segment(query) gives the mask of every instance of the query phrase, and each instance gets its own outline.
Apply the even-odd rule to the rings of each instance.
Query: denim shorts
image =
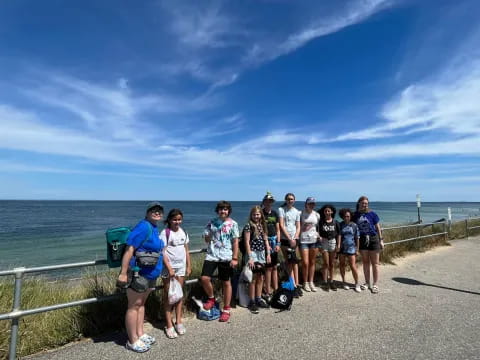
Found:
[[[321,241],[321,249],[324,251],[331,252],[335,251],[336,247],[336,239],[330,239],[322,238]]]
[[[319,249],[321,247],[320,242],[316,242],[314,243],[300,243],[300,250],[313,249]]]

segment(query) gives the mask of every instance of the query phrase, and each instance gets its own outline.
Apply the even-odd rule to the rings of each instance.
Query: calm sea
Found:
[[[142,201],[0,201],[0,269],[4,270],[17,266],[37,266],[104,259],[106,255],[105,230],[114,227],[135,225],[144,215],[146,202]],[[171,208],[178,207],[184,212],[184,227],[191,236],[191,249],[202,247],[201,233],[204,225],[215,215],[214,210],[216,202],[200,201],[163,201],[166,212]],[[447,217],[447,208],[451,207],[453,220],[480,215],[480,203],[422,203],[421,216],[425,223]],[[409,223],[417,220],[417,210],[415,202],[372,202],[371,207],[379,214],[383,225]],[[250,208],[257,203],[253,202],[232,202],[233,210],[232,217],[242,226],[246,222]],[[354,203],[333,203],[338,209],[342,207],[354,208]],[[297,202],[297,208],[303,208],[303,202]]]

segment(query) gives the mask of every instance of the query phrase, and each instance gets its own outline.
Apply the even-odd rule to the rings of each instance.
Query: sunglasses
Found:
[[[159,208],[152,208],[154,209],[150,209],[149,212],[156,213],[158,213],[162,214],[164,212]]]

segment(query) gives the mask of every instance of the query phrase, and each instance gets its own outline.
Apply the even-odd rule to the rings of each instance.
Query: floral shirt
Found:
[[[204,235],[211,237],[207,249],[206,261],[231,261],[233,252],[232,249],[234,239],[238,239],[239,235],[239,230],[237,222],[230,218],[228,218],[224,221],[218,217],[208,222],[204,230]]]

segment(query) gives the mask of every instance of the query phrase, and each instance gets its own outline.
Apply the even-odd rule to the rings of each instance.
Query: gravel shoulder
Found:
[[[357,294],[352,290],[346,291],[309,293],[295,301],[291,311],[276,313],[272,308],[254,316],[242,308],[234,309],[229,323],[209,322],[200,321],[193,318],[186,320],[187,334],[174,340],[167,339],[161,329],[152,329],[152,334],[157,338],[157,342],[148,353],[138,354],[125,350],[123,335],[80,342],[52,351],[28,357],[35,360],[48,359],[156,359],[160,358],[185,359],[262,359],[295,358],[376,359],[469,359],[480,358],[480,270],[478,262],[480,255],[480,236],[469,240],[454,240],[451,245],[397,259],[395,265],[386,265],[381,267],[380,293],[375,295],[367,291]],[[352,275],[347,272],[347,280]]]

